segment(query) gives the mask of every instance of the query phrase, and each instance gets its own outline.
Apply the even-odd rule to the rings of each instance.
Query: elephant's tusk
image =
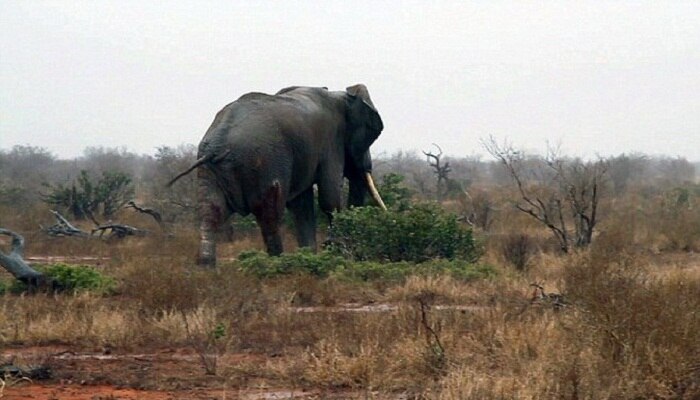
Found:
[[[381,197],[374,184],[371,174],[369,172],[367,173],[366,174],[366,178],[369,190],[373,198],[382,209],[386,211],[387,209]]]

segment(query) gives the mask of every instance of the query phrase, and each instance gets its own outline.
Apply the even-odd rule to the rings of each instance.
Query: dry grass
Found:
[[[515,229],[534,237],[538,252],[528,260],[528,267],[518,271],[505,261],[497,232],[487,237],[485,261],[495,264],[500,273],[496,279],[466,283],[447,276],[409,277],[405,282],[391,285],[341,281],[333,277],[322,279],[305,276],[260,280],[242,274],[224,264],[217,270],[204,270],[191,265],[197,244],[194,230],[179,231],[174,237],[162,235],[111,242],[70,238],[44,240],[28,235],[28,255],[99,255],[106,258],[99,267],[120,282],[116,295],[7,295],[0,297],[0,346],[60,343],[91,350],[105,346],[130,352],[144,348],[189,347],[205,357],[200,360],[232,387],[289,386],[296,388],[352,389],[362,393],[433,399],[638,399],[642,398],[691,399],[700,397],[700,257],[692,253],[657,254],[649,250],[654,235],[639,233],[642,220],[625,225],[609,220],[590,250],[567,256],[546,249],[546,233],[533,227],[526,219],[514,218],[508,228],[503,221],[495,223],[495,229]],[[531,282],[543,282],[547,292],[563,292],[570,305],[558,311],[545,302],[531,302]],[[337,307],[347,303],[390,303],[396,308],[381,312],[337,312]],[[220,245],[225,258],[261,244],[257,236]],[[294,306],[334,306],[333,311],[296,312]],[[258,354],[256,359],[228,361],[227,354]]]

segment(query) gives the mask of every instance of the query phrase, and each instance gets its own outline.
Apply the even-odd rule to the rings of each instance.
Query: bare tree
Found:
[[[551,151],[546,163],[556,172],[556,180],[560,186],[560,191],[568,205],[574,225],[574,244],[578,247],[585,247],[591,243],[594,229],[598,221],[598,209],[601,192],[608,168],[607,162],[600,159],[594,162],[584,162],[580,159],[566,160]]]
[[[448,161],[443,163],[441,158],[443,153],[441,147],[434,143],[432,144],[438,149],[439,153],[435,154],[435,153],[422,151],[427,158],[428,163],[437,177],[436,192],[437,201],[443,200],[448,190],[449,174],[451,169]]]
[[[525,171],[523,167],[527,159],[522,152],[517,151],[508,143],[500,145],[491,137],[487,140],[482,140],[482,144],[487,151],[498,160],[505,169],[517,188],[520,198],[515,205],[517,209],[531,216],[546,226],[557,240],[560,248],[564,253],[569,252],[572,246],[584,247],[590,244],[598,219],[598,210],[602,188],[607,169],[607,164],[603,159],[592,162],[585,162],[579,159],[566,159],[558,155],[556,151],[550,148],[544,162],[547,170],[537,175],[537,179],[528,179],[527,173],[533,171]]]

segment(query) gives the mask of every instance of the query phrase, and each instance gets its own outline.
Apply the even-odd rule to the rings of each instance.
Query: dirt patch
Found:
[[[56,400],[118,400],[223,399],[269,400],[278,399],[355,398],[360,393],[340,392],[322,392],[302,389],[268,387],[262,382],[251,382],[245,387],[234,387],[223,378],[206,374],[199,362],[199,355],[187,348],[163,349],[150,352],[108,354],[104,352],[75,351],[66,346],[34,346],[23,348],[3,349],[2,358],[4,363],[10,362],[23,368],[39,365],[46,366],[51,370],[51,376],[48,380],[34,381],[17,378],[7,378],[4,390],[0,392],[0,398],[15,400],[35,400],[39,399]],[[219,358],[219,364],[222,369],[252,363],[264,364],[268,358],[264,355],[232,354]]]
[[[315,392],[306,392],[281,389],[259,390],[240,390],[223,388],[218,390],[199,389],[172,391],[163,391],[141,390],[122,388],[106,385],[94,385],[96,386],[63,384],[45,385],[33,385],[20,385],[5,389],[2,399],[11,400],[35,400],[39,399],[54,400],[163,400],[187,399],[189,400],[208,399],[274,400],[281,399],[310,399],[319,398],[320,394]],[[332,394],[321,398],[348,398],[341,394]]]
[[[65,385],[30,385],[20,384],[15,386],[5,389],[3,399],[14,400],[35,399],[58,400],[68,399],[77,400],[114,400],[118,399],[122,400],[161,400],[187,398],[197,399],[211,398],[213,397],[196,397],[191,393],[174,393],[151,391],[142,391],[130,389],[120,389],[110,386],[87,386]]]

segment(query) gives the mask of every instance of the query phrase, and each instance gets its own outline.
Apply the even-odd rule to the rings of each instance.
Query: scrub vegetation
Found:
[[[367,206],[336,213],[332,228],[319,216],[319,252],[295,248],[291,233],[284,234],[286,254],[269,257],[252,219],[238,218],[220,232],[218,268],[195,266],[199,235],[195,226],[193,177],[185,177],[168,191],[164,185],[182,165],[191,164],[195,153],[188,147],[160,149],[156,158],[110,149],[89,149],[77,160],[59,160],[41,148],[19,147],[0,153],[0,225],[25,237],[24,260],[59,284],[29,292],[6,273],[0,274],[0,363],[5,395],[18,397],[34,388],[72,386],[76,392],[104,386],[141,391],[140,398],[167,391],[175,398],[237,398],[251,390],[291,390],[296,398],[459,399],[696,399],[700,395],[700,191],[694,165],[685,160],[629,154],[591,162],[560,156],[556,159],[519,154],[510,167],[498,159],[442,158],[440,182],[433,170],[437,160],[404,153],[375,158],[375,177],[389,211]],[[93,223],[72,217],[70,204],[47,203],[47,188],[80,189],[86,170],[93,177],[125,177],[133,189],[134,201],[158,211],[162,221],[124,206],[109,212],[111,220],[148,232],[142,236],[50,236],[44,228],[54,220],[49,210],[55,207],[86,233]],[[590,209],[575,213],[576,200],[589,195],[571,191],[594,164],[597,189],[596,227],[584,245],[577,244],[578,224]],[[566,229],[568,244],[541,219],[558,208],[562,215],[552,225]],[[568,187],[555,178],[557,169],[584,175],[567,175]],[[97,201],[91,213],[104,217],[105,202]],[[0,251],[9,252],[10,237],[0,235]],[[543,208],[528,208],[527,198]]]

